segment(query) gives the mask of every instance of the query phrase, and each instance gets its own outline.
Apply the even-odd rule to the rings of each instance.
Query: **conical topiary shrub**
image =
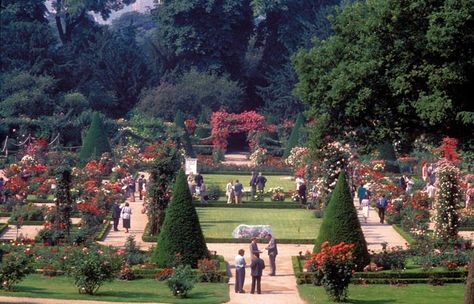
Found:
[[[83,141],[83,144],[79,154],[79,159],[84,162],[94,158],[98,158],[105,152],[110,152],[111,150],[110,146],[105,130],[102,120],[98,112],[95,112],[93,115],[91,124]]]
[[[197,267],[197,261],[209,256],[208,251],[196,211],[192,203],[192,199],[184,173],[181,169],[177,176],[173,191],[172,200],[167,209],[164,222],[158,238],[157,246],[153,254],[152,260],[160,267],[164,267],[169,266],[175,263],[178,255],[181,263],[190,265],[194,268]]]
[[[389,141],[387,141],[378,145],[377,149],[379,153],[381,159],[385,161],[385,166],[384,171],[389,172],[395,173],[399,173],[400,172],[400,168],[398,162],[397,164],[397,159],[395,151],[393,144]]]
[[[300,138],[301,129],[304,125],[304,118],[303,116],[300,112],[297,116],[296,120],[289,138],[288,141],[284,156],[286,159],[290,154],[291,150],[296,146],[298,146]]]
[[[346,179],[345,172],[340,172],[335,189],[332,193],[330,201],[324,212],[323,221],[320,228],[318,237],[315,242],[314,252],[318,252],[322,243],[328,241],[330,245],[335,245],[341,242],[355,245],[354,250],[355,262],[359,271],[369,263],[370,259],[366,241],[364,237],[350,191]]]

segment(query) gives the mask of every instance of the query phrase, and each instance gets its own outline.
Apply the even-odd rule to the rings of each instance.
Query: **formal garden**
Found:
[[[474,1],[437,0],[429,1],[256,0],[190,1],[117,0],[95,1],[35,0],[0,2],[0,302],[74,301],[72,300],[132,303],[272,303],[474,303],[474,185],[473,36]],[[262,294],[250,294],[251,262],[257,259],[247,250],[254,237],[267,267],[263,270]],[[238,250],[243,249],[247,272],[243,290],[237,290]],[[270,272],[269,241],[273,236],[277,243],[276,276]]]

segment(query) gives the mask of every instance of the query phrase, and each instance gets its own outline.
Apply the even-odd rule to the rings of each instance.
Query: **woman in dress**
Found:
[[[122,220],[123,224],[123,228],[125,228],[125,233],[129,233],[130,226],[130,222],[132,211],[130,207],[128,202],[126,202],[124,207],[122,208],[121,215]]]

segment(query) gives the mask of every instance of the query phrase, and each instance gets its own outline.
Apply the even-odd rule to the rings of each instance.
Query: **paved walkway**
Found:
[[[405,239],[389,224],[380,224],[380,220],[378,214],[378,210],[374,208],[370,208],[369,212],[369,216],[366,222],[361,210],[358,210],[358,215],[361,225],[364,236],[368,244],[369,250],[376,251],[381,251],[382,249],[381,243],[387,243],[387,248],[398,246],[405,248],[407,243]],[[357,208],[359,204],[358,198],[354,198],[354,203]]]
[[[224,162],[223,160],[222,164],[225,165],[230,165],[247,166],[251,167],[251,162],[248,158],[247,160],[248,153],[243,152],[237,153],[225,154]]]
[[[137,191],[135,194],[135,200],[133,203],[130,198],[126,201],[129,203],[132,210],[131,221],[131,229],[129,229],[129,233],[125,233],[125,230],[122,225],[122,220],[120,220],[119,225],[119,231],[113,231],[113,229],[109,229],[104,238],[100,243],[106,245],[119,247],[123,247],[129,235],[135,236],[135,240],[138,245],[143,248],[150,248],[151,246],[157,244],[150,243],[146,243],[142,241],[142,237],[148,220],[146,213],[142,213],[144,201],[139,199]],[[140,172],[139,175],[145,175],[145,177],[149,182],[149,177],[148,173]]]
[[[229,263],[231,274],[229,285],[229,290],[230,300],[227,304],[241,304],[245,303],[266,304],[301,304],[305,303],[299,296],[292,266],[291,260],[291,256],[296,256],[300,252],[312,251],[313,245],[307,245],[279,244],[278,249],[279,253],[276,260],[277,269],[276,270],[276,276],[268,276],[269,270],[269,260],[265,252],[260,256],[264,259],[266,266],[262,280],[262,294],[250,294],[251,284],[250,270],[247,266],[244,290],[248,293],[242,294],[238,294],[234,293],[235,279],[234,259],[239,249],[243,249],[246,251],[244,256],[248,265],[250,265],[249,244],[208,243],[208,249],[217,251],[218,255],[223,255],[226,261]],[[264,249],[267,244],[259,244],[260,250]]]

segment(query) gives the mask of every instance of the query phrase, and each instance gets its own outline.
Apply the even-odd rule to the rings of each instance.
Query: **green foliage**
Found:
[[[417,136],[425,132],[432,134],[451,134],[455,137],[468,138],[463,130],[472,126],[462,113],[472,113],[469,103],[472,99],[472,92],[469,88],[472,81],[472,66],[471,55],[474,41],[474,37],[467,33],[471,31],[474,6],[473,1],[410,1],[384,0],[380,1],[356,1],[341,8],[332,20],[334,35],[323,41],[315,41],[313,49],[299,52],[294,62],[300,80],[297,86],[298,97],[310,105],[312,115],[317,121],[322,114],[330,114],[330,127],[323,135],[345,137],[349,132],[353,140],[361,145],[373,145],[389,138],[410,145]]]
[[[47,9],[43,0],[27,0],[21,1],[7,0],[1,2],[0,9],[0,25],[1,29],[0,42],[2,46],[2,55],[0,59],[0,69],[3,71],[10,71],[16,69],[27,71],[31,71],[35,75],[41,74],[50,67],[52,58],[51,49],[55,41],[50,27],[46,18]]]
[[[183,74],[178,80],[162,82],[159,86],[145,92],[138,106],[142,113],[156,117],[160,117],[171,121],[180,109],[187,115],[197,117],[205,108],[209,108],[214,111],[218,110],[222,107],[226,108],[230,111],[238,111],[240,108],[241,99],[243,95],[243,91],[238,82],[232,81],[227,77],[205,72],[200,72],[194,69]]]
[[[72,182],[71,177],[71,170],[67,168],[63,168],[59,174],[57,188],[55,198],[56,211],[55,222],[55,226],[59,229],[65,229],[68,237],[69,236],[72,223],[71,220],[71,215],[73,208],[73,200],[71,196],[71,186]]]
[[[344,242],[347,244],[354,244],[354,259],[357,269],[361,269],[367,265],[370,261],[366,241],[364,237],[350,191],[346,179],[346,174],[342,171],[339,175],[336,186],[331,195],[330,201],[324,212],[324,216],[318,236],[315,242],[314,252],[318,252],[324,242],[328,241],[330,245],[335,245]]]
[[[99,158],[103,153],[111,151],[110,145],[105,130],[102,120],[99,113],[95,112],[92,118],[91,124],[83,141],[83,144],[79,154],[79,157],[81,161],[85,162],[90,159]]]
[[[215,72],[219,74],[226,73],[230,74],[236,80],[241,74],[242,64],[253,27],[252,12],[250,5],[250,0],[225,0],[221,1],[205,0],[181,0],[173,1],[165,0],[156,11],[156,20],[159,25],[158,30],[165,47],[169,49],[175,59],[171,63],[170,69],[175,69],[183,71],[188,70],[192,67],[196,67],[200,71]]]
[[[123,256],[125,264],[127,265],[131,265],[142,264],[145,262],[146,258],[146,254],[141,251],[140,250],[136,243],[134,235],[129,235],[131,236],[128,236],[124,246],[124,252]]]
[[[152,169],[150,173],[150,178],[147,187],[148,203],[147,212],[150,229],[150,233],[155,236],[159,233],[165,219],[165,214],[170,198],[170,185],[173,182],[177,172],[181,166],[182,159],[177,149],[175,144],[171,142],[167,142],[158,147],[157,156],[154,161]]]
[[[397,164],[397,159],[393,145],[391,142],[386,142],[379,144],[377,148],[379,153],[379,158],[385,161],[385,166],[384,171],[388,172],[399,173],[400,169],[398,163]]]
[[[183,266],[185,265],[180,265],[174,269],[171,275],[167,281],[168,286],[172,292],[174,296],[182,297],[186,297],[189,291],[193,288],[195,283],[195,279],[190,266],[189,265]]]
[[[10,221],[16,222],[31,221],[43,221],[44,219],[44,215],[46,211],[46,207],[40,208],[42,207],[37,207],[31,204],[27,204],[29,205],[18,205],[14,207],[10,218]]]
[[[180,255],[183,265],[190,265],[195,268],[199,259],[206,258],[209,254],[201,228],[196,210],[192,204],[192,199],[184,172],[181,170],[178,174],[175,183],[171,202],[168,207],[165,218],[152,259],[155,262],[161,267],[169,266],[174,260],[176,255]]]
[[[290,154],[291,150],[296,146],[298,146],[300,142],[301,130],[304,126],[304,119],[303,114],[299,113],[296,118],[296,120],[289,138],[288,141],[284,156],[284,158],[287,158]]]
[[[116,276],[120,268],[120,257],[110,250],[96,246],[92,246],[90,247],[79,247],[73,248],[66,258],[66,274],[74,279],[74,283],[81,294],[93,295],[105,282],[112,281]]]
[[[182,111],[180,110],[178,110],[174,118],[174,122],[175,126],[180,128],[185,129],[184,119],[184,115]]]
[[[211,133],[210,130],[210,128],[206,128],[208,122],[206,118],[206,114],[202,111],[199,116],[197,123],[197,127],[195,132],[195,136],[200,139],[209,137]]]
[[[0,250],[0,282],[3,282],[0,285],[0,289],[5,289],[3,290],[9,291],[13,290],[14,285],[20,282],[27,275],[33,271],[32,263],[33,261],[33,257],[30,252],[30,249],[20,244],[16,246],[5,246],[4,244]]]

